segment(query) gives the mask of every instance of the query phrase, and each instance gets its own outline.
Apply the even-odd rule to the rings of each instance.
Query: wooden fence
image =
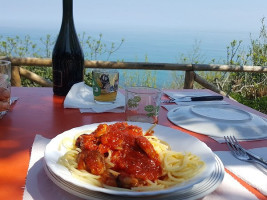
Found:
[[[209,71],[232,72],[248,72],[267,73],[267,67],[263,66],[247,66],[225,65],[220,65],[212,64],[214,65],[200,64],[181,64],[159,63],[133,62],[119,62],[97,61],[92,61],[86,60],[84,64],[85,68],[102,68],[125,69],[131,69],[154,70],[164,70],[185,71],[184,89],[192,89],[195,81],[204,87],[222,95],[226,96],[225,92],[221,91],[218,87],[208,82],[197,74],[196,75],[195,71]],[[52,60],[49,58],[30,58],[2,57],[1,59],[6,59],[11,61],[12,65],[12,86],[21,86],[21,76],[39,84],[44,87],[52,87],[52,83],[36,74],[22,67],[23,66],[33,66],[52,67]]]

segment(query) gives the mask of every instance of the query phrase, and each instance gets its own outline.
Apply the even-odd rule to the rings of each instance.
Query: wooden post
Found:
[[[194,79],[194,71],[189,70],[191,71],[186,71],[185,73],[184,88],[185,89],[193,89]]]
[[[21,82],[20,71],[20,67],[18,66],[12,66],[11,71],[11,84],[12,86],[21,87]]]

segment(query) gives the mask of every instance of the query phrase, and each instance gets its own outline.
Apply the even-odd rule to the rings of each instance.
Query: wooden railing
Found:
[[[227,96],[225,92],[221,91],[218,87],[208,82],[197,74],[196,75],[195,71],[204,71],[237,72],[248,72],[267,73],[267,67],[263,66],[247,66],[225,65],[220,65],[212,64],[214,65],[200,64],[181,64],[159,63],[133,62],[118,62],[96,61],[92,61],[86,60],[84,64],[85,68],[103,68],[126,69],[131,69],[154,70],[166,70],[185,71],[184,89],[192,89],[195,81],[204,87],[222,95]],[[52,67],[52,60],[49,58],[25,58],[7,57],[3,58],[0,59],[7,59],[11,61],[12,65],[12,86],[21,86],[21,76],[31,80],[31,81],[35,82],[44,87],[52,87],[52,83],[36,74],[21,67],[22,66],[33,66]]]

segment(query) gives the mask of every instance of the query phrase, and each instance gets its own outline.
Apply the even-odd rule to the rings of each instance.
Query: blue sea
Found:
[[[115,48],[119,45],[122,39],[124,39],[122,46],[109,57],[109,61],[141,62],[164,63],[183,63],[182,57],[190,58],[194,55],[198,55],[198,61],[201,63],[210,64],[212,59],[217,64],[225,64],[227,56],[227,48],[233,40],[242,40],[242,44],[240,50],[248,50],[250,42],[250,38],[256,37],[258,33],[222,31],[207,31],[189,30],[169,29],[159,30],[155,29],[149,30],[138,30],[130,29],[122,30],[118,29],[114,30],[110,29],[101,29],[92,31],[93,30],[77,30],[78,34],[86,33],[86,36],[90,36],[94,39],[98,39],[100,34],[102,34],[102,43],[107,45],[108,49],[114,42]],[[1,28],[0,35],[2,36],[1,41],[7,37],[13,37],[18,36],[22,38],[28,35],[32,41],[42,48],[45,45],[40,41],[40,37],[44,39],[48,33],[52,38],[56,39],[59,30],[46,30],[34,29],[30,30],[26,29],[6,28]],[[172,72],[159,70],[153,73],[156,77],[156,83],[157,87],[165,87],[172,82],[171,77]],[[97,60],[107,61],[108,55],[106,54],[97,56]],[[89,54],[89,49],[85,47],[84,52],[85,54]],[[124,82],[126,77],[121,76],[120,82]],[[130,71],[130,73],[136,73],[136,69],[135,71]],[[90,59],[88,56],[86,59]]]

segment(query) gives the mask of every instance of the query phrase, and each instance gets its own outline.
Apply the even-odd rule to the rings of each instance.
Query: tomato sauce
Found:
[[[76,146],[82,149],[82,151],[78,157],[78,169],[84,169],[91,173],[96,172],[104,177],[106,177],[102,179],[105,184],[112,182],[112,186],[116,186],[128,188],[144,184],[146,180],[156,181],[162,174],[162,170],[161,163],[159,159],[159,156],[152,145],[143,134],[143,129],[137,126],[129,125],[125,122],[120,122],[110,125],[100,124],[94,132],[88,135],[84,134],[79,137],[76,142]],[[108,152],[112,152],[111,162],[115,165],[111,167],[106,165],[103,158],[108,157]],[[115,177],[107,172],[107,169],[111,169],[120,173],[119,177]],[[108,183],[104,181],[109,179]],[[109,180],[114,179],[114,182]]]

